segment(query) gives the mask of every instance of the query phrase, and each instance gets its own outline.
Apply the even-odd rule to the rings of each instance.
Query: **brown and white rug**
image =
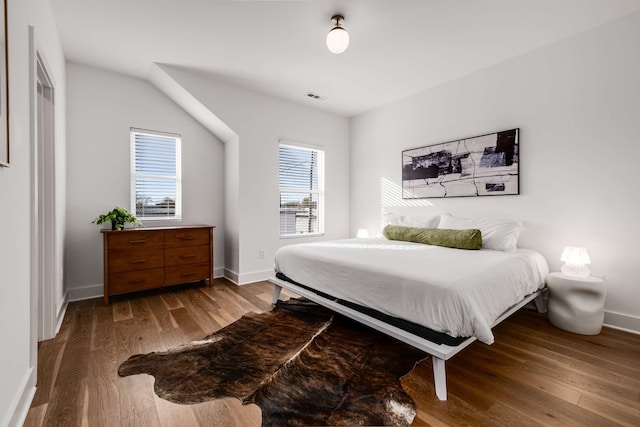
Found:
[[[234,323],[203,339],[168,351],[132,356],[119,367],[118,374],[122,376],[146,373],[155,377],[155,392],[162,398],[176,403],[191,404],[224,397],[235,397],[246,403],[255,403],[262,409],[262,426],[301,425],[410,425],[415,415],[415,404],[401,387],[400,378],[409,373],[426,354],[394,339],[347,319],[306,300],[290,300],[278,303],[272,312],[247,314]]]

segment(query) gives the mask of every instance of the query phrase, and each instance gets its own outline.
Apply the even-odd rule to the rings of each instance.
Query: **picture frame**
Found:
[[[519,128],[507,130],[404,150],[402,154],[402,199],[408,199],[484,196],[509,195],[520,195],[519,174]]]
[[[0,139],[0,167],[8,167],[10,163],[9,126],[9,94],[8,65],[8,30],[7,7],[7,0],[0,0],[0,48]]]

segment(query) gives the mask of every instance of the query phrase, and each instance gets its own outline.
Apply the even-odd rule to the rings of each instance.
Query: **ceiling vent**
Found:
[[[306,97],[317,100],[323,100],[327,99],[326,96],[319,95],[311,92],[307,92],[309,93],[306,93]]]

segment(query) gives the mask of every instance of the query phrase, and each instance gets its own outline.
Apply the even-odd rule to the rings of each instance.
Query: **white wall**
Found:
[[[0,168],[0,339],[2,346],[0,353],[0,426],[18,424],[26,412],[34,389],[36,378],[36,360],[32,360],[36,344],[31,338],[30,251],[30,164],[31,160],[30,131],[29,25],[35,27],[39,50],[46,57],[50,72],[55,82],[56,98],[55,122],[56,132],[56,161],[61,163],[56,178],[56,192],[57,196],[56,213],[58,220],[55,229],[58,249],[63,246],[65,181],[64,170],[65,136],[65,75],[64,60],[49,1],[45,0],[8,0],[9,106],[11,157],[11,168]],[[62,252],[58,251],[55,263],[59,276],[51,278],[50,286],[54,287],[57,307],[62,305]]]
[[[107,212],[117,205],[130,209],[130,152],[129,129],[133,127],[177,133],[182,135],[183,215],[182,221],[163,222],[145,221],[144,226],[184,224],[208,224],[217,226],[214,241],[214,265],[217,274],[221,275],[224,264],[223,236],[224,222],[223,190],[224,160],[223,146],[221,142],[149,83],[143,80],[72,63],[67,63],[68,85],[68,138],[67,167],[68,178],[66,264],[66,284],[70,300],[103,295],[103,249],[100,228],[91,222],[98,214]]]
[[[640,271],[638,209],[637,165],[640,152],[640,12],[617,21],[361,115],[352,119],[351,180],[351,232],[360,227],[379,229],[381,206],[401,205],[401,150],[517,127],[521,128],[521,194],[517,196],[445,199],[430,199],[435,208],[461,215],[489,215],[524,218],[528,229],[522,236],[521,246],[538,248],[547,259],[552,271],[560,269],[559,258],[564,245],[586,246],[591,256],[593,273],[605,275],[608,294],[606,305],[609,321],[614,313],[627,314],[628,326],[640,331],[640,299],[637,294]]]
[[[223,83],[199,74],[173,67],[163,65],[162,69],[236,133],[239,138],[238,154],[235,147],[228,152],[227,176],[238,179],[238,199],[226,197],[227,203],[237,203],[238,218],[228,218],[226,222],[237,221],[236,234],[227,234],[228,248],[232,252],[227,258],[226,275],[239,283],[245,283],[266,278],[273,274],[273,258],[276,250],[283,245],[297,242],[334,239],[348,236],[349,206],[349,120],[340,116],[323,112]],[[326,210],[325,235],[321,237],[296,239],[279,239],[278,144],[281,139],[322,146],[325,150],[326,178],[325,184],[326,198]],[[260,249],[265,252],[264,259],[259,259]]]

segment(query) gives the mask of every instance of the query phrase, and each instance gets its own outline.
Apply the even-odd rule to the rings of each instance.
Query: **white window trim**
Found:
[[[283,188],[278,187],[279,200],[283,192],[308,194],[313,193],[318,194],[318,232],[309,233],[279,234],[280,239],[286,239],[305,238],[323,236],[325,232],[325,151],[323,146],[301,143],[285,140],[279,140],[278,153],[280,146],[286,146],[294,148],[318,152],[318,191]],[[278,165],[280,160],[278,156]],[[277,208],[280,208],[279,203]]]
[[[145,217],[139,216],[138,219],[146,221],[178,221],[182,220],[182,188],[181,135],[179,134],[138,128],[130,127],[130,204],[131,212],[135,214],[136,210],[136,177],[141,176],[162,179],[175,179],[172,177],[160,176],[148,174],[138,174],[135,169],[135,151],[134,134],[139,133],[166,137],[175,138],[176,142],[176,191],[175,212],[175,216],[151,217]]]

